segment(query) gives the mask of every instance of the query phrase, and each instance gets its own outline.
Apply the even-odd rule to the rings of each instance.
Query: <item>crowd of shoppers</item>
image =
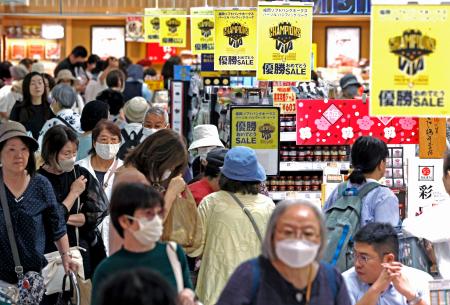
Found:
[[[349,192],[357,193],[373,182],[378,184],[363,196],[356,234],[352,237],[353,267],[342,274],[333,266],[322,260],[327,246],[327,230],[324,213],[308,201],[286,201],[276,204],[261,191],[267,176],[253,149],[245,147],[224,148],[215,125],[199,125],[194,128],[192,144],[188,145],[183,137],[171,130],[167,110],[152,105],[153,94],[144,82],[146,77],[153,77],[154,70],[132,62],[127,58],[103,60],[78,45],[56,68],[52,76],[45,73],[43,64],[24,61],[16,66],[0,65],[3,86],[0,90],[0,186],[4,186],[24,272],[32,271],[41,272],[47,262],[43,254],[59,251],[64,272],[79,270],[71,256],[70,247],[81,247],[84,280],[92,280],[91,305],[135,304],[230,305],[261,304],[370,304],[429,305],[428,282],[431,275],[399,263],[399,241],[395,227],[400,224],[398,199],[390,190],[378,183],[386,171],[387,145],[375,137],[359,137],[351,149],[352,170],[348,180],[335,189],[326,201],[323,209],[326,213]],[[195,202],[191,211],[199,223],[199,244],[185,252],[180,244],[163,239],[169,218],[172,225],[176,220],[173,212],[191,191]],[[13,255],[9,242],[4,209],[0,207],[0,281],[18,283]],[[179,58],[173,57],[164,68],[166,87],[173,75],[173,65],[180,64]],[[445,157],[443,183],[450,194],[450,158]],[[48,305],[60,304],[58,294],[45,296],[40,304]],[[359,84],[346,83],[350,89]],[[193,231],[189,226],[179,230]]]

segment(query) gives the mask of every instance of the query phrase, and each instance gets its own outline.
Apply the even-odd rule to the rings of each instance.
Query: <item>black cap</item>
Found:
[[[228,149],[224,148],[215,148],[208,153],[206,159],[208,166],[215,167],[219,168],[223,166],[226,153],[228,152]]]
[[[356,85],[359,87],[362,85],[360,84],[355,76],[356,75],[351,74],[347,74],[341,78],[340,81],[340,87],[343,89],[351,85]]]

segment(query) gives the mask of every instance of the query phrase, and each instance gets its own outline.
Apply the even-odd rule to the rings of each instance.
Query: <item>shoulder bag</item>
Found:
[[[256,222],[250,212],[237,197],[234,193],[230,192],[227,193],[235,200],[235,201],[241,208],[245,214],[246,214],[252,225],[255,231],[260,242],[262,243],[263,239],[262,240],[262,235],[256,223]]]
[[[30,271],[23,275],[23,267],[21,264],[13,227],[9,208],[7,200],[5,187],[3,179],[3,174],[0,169],[0,199],[6,224],[9,242],[10,244],[15,266],[15,273],[17,274],[18,282],[17,284],[9,284],[0,280],[0,300],[4,299],[6,303],[25,305],[38,305],[41,301],[45,290],[43,278],[38,272]]]

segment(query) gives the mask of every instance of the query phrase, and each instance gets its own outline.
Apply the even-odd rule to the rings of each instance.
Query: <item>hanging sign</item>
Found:
[[[175,10],[166,11],[165,14],[169,16],[161,16],[160,21],[160,40],[159,42],[161,46],[180,47],[186,47],[187,22],[186,11],[181,9],[173,9]],[[177,15],[183,15],[178,17]]]
[[[160,17],[159,16],[162,12],[162,10],[154,8],[145,8],[144,13],[145,13],[144,22],[144,38],[145,42],[150,43],[159,42],[160,21]]]
[[[450,26],[450,5],[374,5],[372,10],[371,49],[371,91],[374,101],[371,105],[371,115],[376,116],[384,115],[401,116],[441,117],[450,116],[450,73],[442,73],[442,71],[450,71],[450,62],[447,57],[450,52],[450,41],[448,37],[448,30]]]
[[[258,33],[257,80],[264,80],[305,81],[310,81],[311,69],[312,29],[313,3],[309,2],[292,4],[284,2],[259,2],[258,11]]]
[[[130,41],[131,42],[135,41],[140,42],[144,42],[144,28],[143,24],[144,18],[141,16],[127,16],[126,19],[126,41]]]
[[[444,155],[447,148],[446,143],[446,119],[442,118],[421,118],[419,122],[419,132],[420,136],[419,141],[419,154],[420,158],[425,159],[441,159]]]
[[[213,8],[205,7],[201,7],[197,8],[191,8],[191,50],[193,54],[197,54],[214,53],[214,39],[215,33],[214,24],[214,13]]]
[[[280,109],[280,113],[283,114],[295,114],[296,112],[296,93],[294,92],[293,91],[291,87],[287,86],[280,87],[276,86],[278,87],[273,87],[273,106],[281,108]]]
[[[373,117],[369,116],[369,111],[368,100],[365,102],[361,100],[354,99],[352,100],[301,100],[297,101],[297,113],[296,117],[297,123],[297,145],[350,145],[354,143],[359,136],[372,136],[380,139],[389,144],[419,144],[419,126],[417,118],[381,117]]]
[[[214,66],[217,71],[228,71],[232,70],[243,71],[256,70],[256,31],[257,27],[256,18],[256,8],[221,8],[214,10],[215,18],[215,37]]]
[[[254,149],[259,161],[266,171],[266,175],[277,175],[279,171],[279,108],[273,107],[231,107],[231,120],[230,124],[231,136],[231,147],[244,146]]]

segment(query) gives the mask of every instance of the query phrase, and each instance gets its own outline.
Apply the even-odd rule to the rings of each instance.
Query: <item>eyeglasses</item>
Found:
[[[367,255],[363,254],[353,253],[354,262],[356,263],[358,261],[362,264],[364,265],[367,264],[368,261],[373,259],[375,259]]]

